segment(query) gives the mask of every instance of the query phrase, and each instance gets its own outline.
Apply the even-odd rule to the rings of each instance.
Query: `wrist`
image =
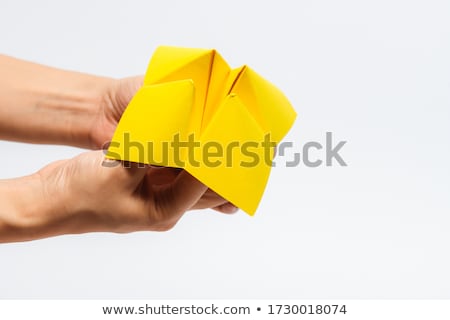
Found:
[[[0,242],[25,241],[43,237],[46,233],[45,227],[49,222],[52,215],[51,207],[44,196],[44,192],[41,180],[37,174],[14,179],[0,181],[0,196],[1,200],[0,211]]]
[[[88,148],[93,148],[91,132],[105,102],[109,96],[110,88],[116,81],[112,79],[76,72],[63,70],[0,55],[0,69],[2,73],[0,80],[0,139],[35,143],[62,144]]]

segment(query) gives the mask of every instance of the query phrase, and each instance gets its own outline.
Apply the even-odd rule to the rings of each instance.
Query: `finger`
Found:
[[[116,96],[116,105],[126,107],[129,103],[132,98],[142,85],[144,80],[144,76],[135,76],[133,77],[128,77],[120,80]]]
[[[239,209],[235,206],[229,202],[228,202],[221,205],[214,207],[213,209],[219,212],[227,214],[232,214],[236,213]]]
[[[135,188],[141,183],[149,169],[149,165],[138,163],[126,161],[120,161],[114,160],[104,159],[102,166],[106,167],[110,170],[108,174],[113,174],[116,181],[126,188]]]
[[[208,189],[208,187],[206,186],[191,175],[186,171],[183,170],[177,177],[173,185],[172,190],[172,201],[173,209],[179,212],[184,212],[188,210],[195,205]]]
[[[219,206],[228,202],[227,200],[222,197],[212,190],[208,189],[199,200],[191,209],[197,209],[214,208]]]
[[[149,170],[147,172],[147,177],[149,182],[153,185],[162,185],[170,183],[172,183],[176,178],[181,171],[182,170],[176,169],[178,168],[162,167],[158,167],[150,166]]]
[[[126,178],[131,186],[136,186],[140,183],[141,183],[149,169],[149,165],[140,163],[130,162],[127,161],[122,163],[125,170],[125,172],[127,176]]]

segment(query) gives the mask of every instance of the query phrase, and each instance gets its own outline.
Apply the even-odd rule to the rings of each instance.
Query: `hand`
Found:
[[[101,231],[115,232],[119,233],[137,231],[165,231],[171,229],[186,211],[193,209],[213,208],[224,213],[234,213],[236,208],[214,193],[184,170],[169,168],[159,168],[133,163],[123,163],[119,161],[105,159],[102,151],[91,151],[80,155],[72,159],[59,161],[49,165],[32,176],[18,179],[9,183],[10,194],[9,198],[20,199],[9,218],[0,219],[0,241],[22,241],[63,234],[72,234]]]
[[[113,81],[111,81],[99,100],[100,101],[97,114],[92,126],[90,136],[92,141],[91,144],[96,149],[101,149],[110,142],[119,121],[124,111],[134,95],[142,85],[143,81],[143,76],[135,76]]]
[[[124,232],[143,230],[164,231],[172,228],[185,212],[192,209],[214,208],[225,213],[232,213],[237,209],[223,199],[185,171],[171,168],[161,168],[133,163],[124,163],[117,161],[105,159],[101,151],[84,153],[73,159],[59,162],[42,169],[39,173],[50,200],[55,199],[64,200],[64,216],[74,215],[78,221],[80,217],[86,216],[90,222],[84,227],[107,231]]]

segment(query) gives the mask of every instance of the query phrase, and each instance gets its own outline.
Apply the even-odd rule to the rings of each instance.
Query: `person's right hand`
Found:
[[[98,231],[123,232],[142,231],[146,230],[163,231],[171,229],[186,211],[193,209],[213,208],[224,213],[233,213],[238,209],[212,191],[184,170],[152,167],[134,163],[123,163],[119,161],[105,159],[102,151],[91,151],[80,155],[72,159],[59,161],[49,165],[32,176],[24,178],[22,186],[18,186],[17,190],[24,192],[18,218],[14,218],[9,230],[19,239],[8,237],[10,241],[29,240],[55,235],[81,233]],[[0,239],[8,239],[4,234]]]

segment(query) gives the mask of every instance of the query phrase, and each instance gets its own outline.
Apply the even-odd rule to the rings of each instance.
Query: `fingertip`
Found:
[[[239,207],[238,209],[236,206],[229,202],[226,203],[221,205],[214,208],[213,209],[222,213],[229,214],[233,214],[239,211]]]

